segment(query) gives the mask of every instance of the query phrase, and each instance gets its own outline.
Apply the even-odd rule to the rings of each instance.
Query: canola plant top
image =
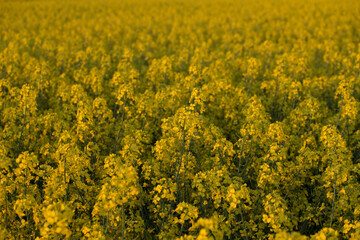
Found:
[[[309,0],[290,1],[280,0],[197,0],[146,0],[12,1],[0,0],[0,239],[278,239],[360,239],[360,0]]]

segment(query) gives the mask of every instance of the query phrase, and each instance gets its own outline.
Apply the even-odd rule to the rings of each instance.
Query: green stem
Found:
[[[248,240],[248,235],[247,231],[246,222],[244,221],[243,212],[242,214],[242,209],[241,204],[239,208],[240,210],[241,220],[243,224],[245,233],[245,236],[246,240]]]
[[[121,239],[124,240],[125,238],[125,216],[124,209],[124,205],[122,205],[122,214],[121,212],[122,216],[122,232]]]
[[[6,204],[5,209],[5,228],[7,231],[8,227],[8,212],[7,214],[8,210],[8,203],[7,192],[5,188],[5,206]]]
[[[126,105],[124,104],[122,117],[119,129],[117,133],[116,138],[114,142],[114,146],[113,151],[115,154],[117,150],[117,145],[120,135],[122,129],[125,116],[125,109]],[[126,103],[125,100],[124,102]]]
[[[20,153],[22,149],[21,150],[22,146],[23,132],[24,131],[26,116],[27,109],[26,107],[24,113],[23,117],[23,121],[21,129],[20,139],[19,140],[17,152],[17,156],[19,156]]]
[[[334,186],[333,193],[333,197],[332,208],[331,215],[330,228],[332,228],[333,218],[334,217],[335,205],[336,190],[337,174],[335,174]]]
[[[64,177],[63,175],[64,179],[64,184],[66,189],[65,200],[65,204],[68,200],[68,185],[66,181],[66,157],[64,157]]]
[[[181,150],[179,162],[177,171],[175,177],[175,181],[177,185],[177,200],[179,203],[180,193],[180,187],[179,176],[182,163],[183,155],[185,147],[185,121],[183,127],[182,125],[183,138]]]
[[[240,155],[238,166],[238,172],[237,174],[239,177],[241,164],[243,151],[244,145],[244,136],[242,139],[242,145]]]

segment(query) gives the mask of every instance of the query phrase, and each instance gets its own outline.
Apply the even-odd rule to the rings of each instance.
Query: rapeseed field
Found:
[[[356,0],[256,0],[63,0],[0,0],[0,239],[158,239],[205,240],[260,239],[293,240],[360,239],[360,1]]]

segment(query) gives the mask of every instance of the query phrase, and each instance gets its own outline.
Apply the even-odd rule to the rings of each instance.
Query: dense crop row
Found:
[[[277,0],[241,1],[219,0],[183,0],[25,1],[0,1],[0,239],[292,239],[360,239],[360,18],[360,1],[308,0],[295,1]]]

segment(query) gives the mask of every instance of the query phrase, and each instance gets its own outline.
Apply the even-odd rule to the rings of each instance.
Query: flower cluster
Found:
[[[359,18],[360,0],[311,0],[288,1],[282,0],[144,0],[12,1],[0,0],[0,239],[273,239],[360,239],[360,39]]]

